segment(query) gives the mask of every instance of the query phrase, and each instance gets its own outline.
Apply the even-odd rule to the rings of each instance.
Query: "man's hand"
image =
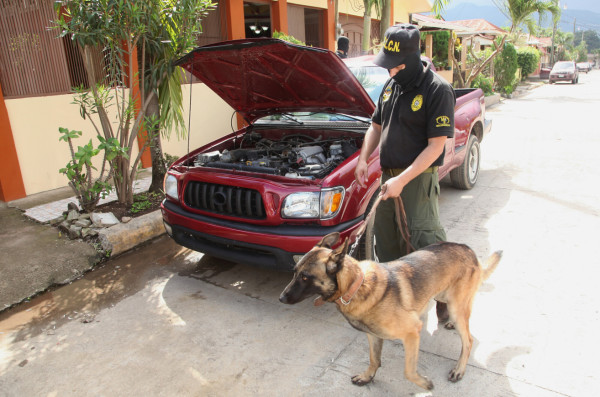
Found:
[[[368,166],[367,162],[363,160],[359,160],[359,161],[355,169],[355,174],[354,172],[355,178],[356,180],[359,185],[364,188],[367,188],[366,182],[368,182]]]
[[[364,188],[367,188],[368,176],[368,162],[369,158],[379,143],[381,132],[381,125],[372,122],[365,135],[361,151],[354,174],[358,185]]]
[[[400,196],[404,187],[412,180],[427,169],[442,153],[445,145],[446,137],[442,135],[442,137],[429,138],[427,147],[421,152],[409,167],[404,170],[401,174],[387,180],[381,189],[381,196],[383,200]]]
[[[380,195],[383,201],[389,199],[387,198],[392,198],[399,197],[403,189],[406,184],[400,174],[399,176],[389,179],[382,185]]]

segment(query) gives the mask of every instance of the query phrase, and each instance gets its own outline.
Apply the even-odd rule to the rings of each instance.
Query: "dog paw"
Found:
[[[448,330],[452,330],[456,328],[455,327],[453,323],[452,322],[448,322],[444,324],[444,328]]]
[[[432,381],[425,377],[424,376],[425,385],[423,387],[427,390],[433,390],[434,386]]]
[[[363,386],[371,382],[373,378],[373,376],[364,376],[364,374],[359,374],[361,375],[356,375],[351,378],[353,384],[357,385],[358,386]]]
[[[464,375],[464,371],[459,371],[455,368],[450,371],[448,378],[449,381],[453,382],[457,382],[462,379],[463,375]]]

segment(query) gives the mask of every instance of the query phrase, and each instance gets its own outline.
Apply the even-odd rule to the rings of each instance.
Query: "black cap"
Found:
[[[378,55],[374,58],[374,63],[386,69],[391,69],[403,63],[408,56],[420,55],[420,33],[418,29],[415,25],[407,24],[399,24],[388,28],[385,34],[382,48]]]

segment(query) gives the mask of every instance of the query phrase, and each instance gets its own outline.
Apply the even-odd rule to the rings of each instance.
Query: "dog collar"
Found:
[[[364,275],[361,271],[359,276],[353,283],[348,291],[337,299],[333,301],[338,304],[348,305],[359,289],[362,285],[364,281]],[[320,296],[314,300],[314,306],[319,306],[323,305],[326,301]]]
[[[334,301],[339,304],[348,305],[356,294],[359,289],[362,285],[364,281],[364,275],[361,269],[359,276],[352,284],[349,289],[346,293]]]

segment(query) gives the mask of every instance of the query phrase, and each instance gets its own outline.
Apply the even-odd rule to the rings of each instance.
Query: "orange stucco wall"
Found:
[[[5,201],[9,201],[21,198],[26,196],[18,157],[14,141],[10,121],[2,92],[2,88],[0,85],[0,200]]]

